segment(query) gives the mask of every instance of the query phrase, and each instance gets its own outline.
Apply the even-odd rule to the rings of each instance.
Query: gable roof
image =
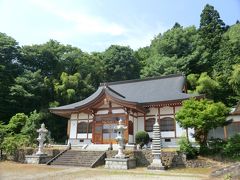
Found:
[[[199,97],[199,95],[189,94],[183,92],[184,87],[185,83],[185,77],[182,75],[171,75],[167,76],[135,80],[119,81],[117,82],[101,83],[97,91],[87,98],[81,101],[71,104],[54,108],[50,108],[51,111],[58,110],[65,110],[80,109],[89,105],[98,98],[105,94],[117,100],[144,106],[155,103],[159,103],[163,102],[184,100],[193,97]]]

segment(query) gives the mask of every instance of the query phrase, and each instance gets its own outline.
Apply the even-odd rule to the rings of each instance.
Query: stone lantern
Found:
[[[38,152],[37,150],[36,154],[28,155],[25,156],[25,162],[29,164],[44,164],[52,158],[52,156],[48,156],[47,154],[44,154],[43,149],[44,145],[43,144],[46,139],[46,136],[48,131],[45,127],[45,123],[41,124],[41,128],[36,131],[40,134],[39,135],[37,139],[38,143],[39,141]]]
[[[114,129],[117,131],[117,135],[116,140],[118,143],[118,151],[117,155],[116,155],[112,158],[106,158],[105,161],[105,168],[112,169],[119,169],[126,170],[131,168],[135,168],[136,166],[136,159],[134,158],[126,157],[124,153],[123,152],[124,144],[125,146],[124,132],[127,128],[128,127],[124,125],[122,119],[121,120],[120,118],[119,123]]]
[[[37,139],[39,143],[38,150],[36,154],[37,155],[42,155],[44,154],[43,149],[44,145],[43,144],[46,139],[45,137],[46,137],[48,131],[45,127],[45,126],[44,122],[42,125],[41,123],[41,128],[36,131],[40,134],[39,135]]]
[[[114,157],[117,158],[125,158],[125,154],[123,153],[124,143],[125,143],[124,140],[125,142],[124,135],[124,130],[128,129],[127,128],[127,126],[124,126],[121,118],[119,121],[119,124],[114,128],[117,132],[117,135],[116,140],[118,143],[118,154]]]

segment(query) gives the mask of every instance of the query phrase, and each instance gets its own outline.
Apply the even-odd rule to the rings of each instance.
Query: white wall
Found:
[[[165,106],[163,107],[161,107],[160,110],[160,116],[166,114],[173,114],[173,107]]]
[[[137,126],[138,130],[139,131],[144,131],[144,117],[139,117],[138,120],[138,124],[137,122],[138,128]]]
[[[77,120],[71,120],[70,123],[70,137],[68,138],[76,138],[77,128]]]

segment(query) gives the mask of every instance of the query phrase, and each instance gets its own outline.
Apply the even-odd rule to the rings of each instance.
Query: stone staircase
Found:
[[[93,168],[99,165],[103,165],[104,164],[104,160],[106,156],[106,152],[104,151],[92,151],[74,150],[68,150],[63,153],[62,153],[48,162],[47,165],[57,165],[72,166],[89,167]]]

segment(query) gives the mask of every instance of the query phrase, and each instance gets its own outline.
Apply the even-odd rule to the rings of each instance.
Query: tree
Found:
[[[106,73],[105,76],[105,80],[108,81],[118,81],[123,80],[134,79],[139,78],[140,70],[140,65],[138,61],[134,56],[133,50],[128,47],[124,46],[112,45],[103,53],[103,60],[104,68]]]
[[[221,19],[219,14],[217,10],[216,11],[212,5],[207,4],[204,8],[200,16],[201,17],[200,21],[199,34],[201,38],[201,45],[204,46],[204,53],[201,58],[201,61],[208,61],[208,66],[204,67],[209,69],[207,71],[211,70],[211,67],[217,62],[217,58],[215,57],[215,53],[219,50],[222,37],[223,34],[225,30],[226,29],[225,24]]]
[[[25,124],[28,118],[28,116],[23,113],[18,113],[12,117],[9,122],[7,126],[7,130],[9,134],[19,134],[24,126],[25,126]]]
[[[37,131],[36,131],[40,126],[40,122],[42,119],[42,115],[35,110],[36,111],[31,112],[26,121],[24,126],[23,126],[21,130],[21,134],[26,136],[28,140],[29,144],[31,144],[31,145],[36,142],[37,135]]]
[[[48,104],[48,97],[47,88],[45,84],[44,83],[44,79],[42,75],[41,74],[41,70],[35,71],[37,72],[32,72],[28,70],[25,70],[22,74],[15,78],[15,84],[10,87],[10,89],[11,101],[14,106],[13,106],[12,110],[16,112],[21,112],[28,113],[34,110],[34,109],[38,109],[42,108]]]
[[[234,66],[233,67],[233,71],[230,78],[229,79],[229,83],[232,87],[235,92],[238,96],[239,99],[238,100],[240,99],[240,66],[239,64]]]
[[[229,109],[222,103],[221,102],[215,103],[206,99],[197,100],[193,99],[190,99],[185,101],[184,100],[182,108],[176,113],[176,119],[178,123],[179,121],[180,126],[184,128],[193,128],[195,131],[194,135],[195,139],[199,142],[200,146],[204,146],[206,145],[208,133],[210,130],[223,125],[226,120],[226,117],[229,113]]]
[[[12,105],[9,98],[9,96],[10,86],[14,84],[14,78],[20,73],[20,69],[18,63],[21,56],[20,55],[20,47],[19,47],[17,42],[11,37],[10,37],[3,33],[0,33],[0,85],[1,89],[0,94],[0,116],[4,122],[8,122],[7,121],[13,114],[12,109],[11,111]]]

